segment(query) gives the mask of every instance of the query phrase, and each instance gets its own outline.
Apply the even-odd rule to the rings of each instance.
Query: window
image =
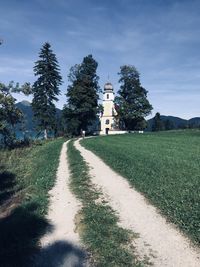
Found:
[[[109,123],[109,119],[107,119],[105,123],[107,126]]]
[[[109,94],[107,94],[107,99],[109,99]]]

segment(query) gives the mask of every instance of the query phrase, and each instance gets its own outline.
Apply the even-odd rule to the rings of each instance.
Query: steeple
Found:
[[[109,82],[107,82],[104,87],[104,93],[107,93],[108,91],[113,92],[113,85]]]
[[[114,117],[116,114],[115,108],[114,105],[114,90],[113,85],[109,82],[107,82],[104,86],[103,106],[103,113],[101,117],[101,130],[100,134],[108,134],[109,131],[113,131],[114,129]]]
[[[104,95],[103,100],[106,101],[114,101],[114,92],[113,85],[109,82],[107,82],[104,87],[104,93],[103,93]]]

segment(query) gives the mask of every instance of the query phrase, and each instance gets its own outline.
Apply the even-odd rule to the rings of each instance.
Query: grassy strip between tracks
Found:
[[[78,226],[78,230],[83,242],[92,254],[95,266],[107,267],[118,266],[142,266],[133,254],[130,246],[131,240],[134,235],[130,232],[118,226],[118,218],[116,214],[112,209],[102,198],[102,194],[96,190],[92,184],[88,166],[87,165],[80,153],[74,146],[73,141],[68,143],[68,156],[71,173],[71,189],[76,196],[82,203],[83,207],[79,215]]]

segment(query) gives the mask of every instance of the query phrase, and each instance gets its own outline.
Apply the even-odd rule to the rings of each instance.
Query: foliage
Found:
[[[98,63],[93,59],[92,55],[87,55],[89,56],[84,57],[83,61],[80,65],[76,65],[70,69],[69,80],[71,83],[68,87],[67,95],[68,101],[63,110],[63,116],[65,120],[68,132],[72,135],[79,135],[81,130],[87,130],[88,128],[93,122],[97,118],[98,108],[98,102],[99,96],[98,94],[100,90],[98,83],[99,78],[96,73]]]
[[[39,56],[39,60],[35,63],[34,70],[35,76],[38,76],[38,78],[33,85],[33,99],[32,104],[34,115],[37,119],[39,123],[40,128],[44,130],[45,139],[47,136],[47,130],[54,129],[55,124],[56,120],[55,118],[56,112],[54,101],[58,100],[57,96],[58,96],[60,92],[59,87],[62,83],[62,78],[60,74],[60,70],[56,56],[53,52],[49,43],[45,43],[41,49]]]
[[[27,96],[31,94],[32,94],[32,87],[30,83],[26,82],[27,83],[24,83],[20,88],[19,83],[16,83],[16,86],[12,88],[12,92],[15,93],[21,93],[21,92],[25,95]]]
[[[171,130],[175,129],[175,125],[174,124],[172,120],[171,122],[168,118],[164,123],[164,129],[167,130]]]
[[[119,125],[122,129],[124,128],[128,130],[140,130],[146,128],[146,123],[144,117],[150,114],[152,107],[149,102],[147,98],[147,90],[141,86],[139,73],[134,66],[125,65],[121,66],[119,76],[120,76],[119,83],[121,83],[120,90],[118,91],[118,95],[115,99],[115,103],[117,107],[117,113],[118,111],[117,120],[119,121]]]
[[[155,115],[155,117],[153,119],[152,131],[159,131],[164,130],[165,125],[161,119],[160,117],[160,113],[157,112]]]
[[[38,241],[50,226],[45,217],[48,209],[48,191],[53,187],[56,175],[59,159],[60,150],[64,140],[62,139],[58,139],[53,141],[36,143],[29,147],[19,148],[11,150],[1,150],[0,165],[0,211],[1,215],[0,222],[0,266],[9,267],[13,266],[20,267],[33,266],[28,264],[28,263],[38,248]]]
[[[29,83],[26,83],[20,87],[19,84],[20,83],[14,84],[14,82],[11,82],[7,85],[0,83],[0,134],[2,137],[3,144],[6,146],[12,147],[15,139],[14,126],[22,120],[22,113],[16,106],[16,100],[12,95],[12,93],[21,92],[28,94],[28,92],[31,92],[31,88]]]
[[[127,247],[130,242],[131,237],[129,232],[118,225],[118,217],[108,204],[104,201],[100,201],[99,196],[101,196],[101,192],[96,191],[96,190],[91,182],[91,178],[89,175],[89,169],[86,163],[83,159],[79,151],[75,149],[72,140],[68,145],[68,154],[71,172],[71,187],[76,196],[81,200],[83,207],[81,211],[81,221],[82,227],[81,236],[84,242],[92,253],[95,259],[95,266],[113,267],[116,266],[141,266],[134,257]]]
[[[199,165],[200,149],[199,151],[200,133],[198,130],[189,130],[181,131],[177,131],[142,134],[133,134],[118,136],[99,137],[94,139],[86,139],[81,143],[88,149],[90,149],[103,159],[109,165],[118,172],[129,180],[134,187],[141,192],[156,206],[163,212],[170,221],[174,223],[197,243],[200,244],[200,196],[199,192],[200,184],[200,170]]]

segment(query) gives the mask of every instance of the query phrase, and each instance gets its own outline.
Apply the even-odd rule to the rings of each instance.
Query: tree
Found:
[[[54,102],[58,100],[57,96],[58,96],[60,92],[59,87],[62,83],[62,78],[60,74],[60,70],[56,56],[53,52],[49,43],[45,43],[41,49],[39,56],[39,60],[35,64],[34,69],[34,73],[38,78],[33,85],[33,99],[32,104],[34,115],[37,119],[40,128],[44,130],[44,138],[47,139],[47,131],[54,128],[55,122],[56,108]]]
[[[12,93],[21,92],[25,93],[26,95],[30,93],[31,91],[31,87],[29,83],[26,83],[20,87],[18,82],[15,86],[13,81],[8,84],[10,85],[6,85],[2,83],[0,83],[0,134],[2,137],[3,144],[6,146],[12,146],[14,142],[15,137],[15,133],[14,128],[17,123],[21,122],[23,117],[22,113],[16,106],[16,100],[12,95]]]
[[[18,82],[17,84],[16,82],[16,86],[12,87],[12,92],[15,93],[21,93],[21,91],[24,95],[29,96],[31,93],[32,95],[33,90],[32,92],[32,87],[30,83],[27,82],[25,83],[20,87]],[[11,83],[13,83],[12,81]]]
[[[120,89],[118,92],[118,96],[115,99],[115,103],[117,107],[118,113],[117,118],[119,122],[121,129],[134,130],[138,130],[146,128],[146,120],[143,118],[151,113],[152,107],[147,98],[147,90],[141,86],[140,79],[140,74],[134,66],[129,65],[125,65],[120,67],[120,73],[118,73],[120,77],[119,82],[121,84]]]
[[[76,65],[70,69],[70,73],[68,77],[71,83],[68,87],[68,90],[66,95],[68,99],[67,103],[64,107],[63,112],[63,116],[65,119],[66,124],[68,133],[75,135],[79,135],[81,132],[81,130],[87,130],[90,125],[97,119],[97,114],[99,110],[98,102],[100,89],[98,83],[99,78],[96,73],[97,68],[98,64],[93,58],[91,54],[85,57],[80,65]]]
[[[174,125],[173,121],[172,121],[168,119],[164,122],[164,126],[165,130],[170,130],[175,129],[175,125]]]
[[[155,117],[153,119],[152,131],[160,131],[164,130],[164,124],[160,117],[160,113],[157,112],[155,115]]]

